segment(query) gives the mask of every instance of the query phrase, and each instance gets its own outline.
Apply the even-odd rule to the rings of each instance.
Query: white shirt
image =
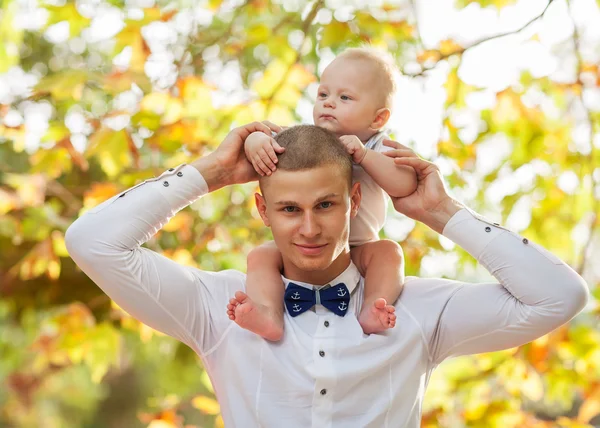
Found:
[[[207,272],[181,265],[141,246],[179,210],[207,192],[207,184],[197,170],[190,166],[180,166],[108,200],[81,217],[67,230],[66,241],[70,255],[88,276],[126,311],[148,325],[186,343],[200,356],[212,381],[226,427],[312,427],[316,428],[367,427],[417,428],[420,424],[423,396],[432,372],[441,361],[452,356],[493,351],[521,345],[547,333],[568,321],[584,307],[588,298],[586,283],[572,269],[546,250],[516,234],[477,217],[467,210],[462,210],[453,216],[444,229],[444,235],[465,249],[495,276],[500,283],[471,284],[447,279],[408,277],[403,293],[395,305],[398,318],[396,327],[382,334],[364,335],[356,317],[363,291],[363,280],[352,263],[333,283],[344,282],[352,292],[349,312],[341,318],[320,306],[293,318],[286,313],[284,338],[274,344],[239,327],[226,316],[226,303],[235,291],[245,289],[245,274],[238,271]]]
[[[387,194],[360,165],[353,164],[353,173],[352,171],[353,182],[361,182],[361,204],[357,214],[351,221],[349,242],[351,246],[357,246],[369,242],[375,241],[379,239],[379,231],[382,229],[386,219],[386,213],[389,198]],[[383,141],[390,138],[387,134],[380,132],[371,137],[364,146],[374,151],[382,153],[393,149],[383,145]]]

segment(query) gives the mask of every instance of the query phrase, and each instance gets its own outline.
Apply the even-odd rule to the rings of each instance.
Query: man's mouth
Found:
[[[304,255],[312,256],[321,254],[321,253],[327,245],[328,244],[294,244],[299,251]]]

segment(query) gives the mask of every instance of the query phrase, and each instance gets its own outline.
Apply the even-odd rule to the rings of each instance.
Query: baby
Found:
[[[353,180],[361,183],[362,201],[357,215],[350,223],[350,236],[351,258],[365,279],[364,301],[357,319],[366,335],[394,327],[396,320],[393,304],[401,293],[404,280],[403,254],[400,246],[395,241],[379,240],[378,236],[386,218],[387,194],[393,197],[407,196],[417,188],[416,174],[412,168],[396,166],[391,158],[384,155],[387,136],[382,130],[389,119],[395,87],[393,76],[394,66],[392,61],[375,50],[367,48],[351,48],[339,55],[323,72],[313,113],[314,124],[329,130],[337,135],[354,161]],[[281,276],[283,258],[272,241],[256,248],[248,255],[246,293],[238,291],[228,306],[229,317],[241,326],[271,341],[280,340],[283,334],[284,286]],[[284,150],[273,138],[258,132],[250,135],[245,142],[246,156],[260,175],[271,175],[276,168],[277,154]]]

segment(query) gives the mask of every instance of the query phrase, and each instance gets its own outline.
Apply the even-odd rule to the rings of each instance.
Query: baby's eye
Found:
[[[318,97],[323,98],[327,96],[327,94],[323,92],[320,92],[318,95]]]
[[[330,202],[322,202],[321,204],[320,202],[320,207],[326,209],[332,206],[332,203]]]
[[[351,98],[350,97],[346,95],[342,95],[340,98],[345,101],[346,100],[351,100]]]

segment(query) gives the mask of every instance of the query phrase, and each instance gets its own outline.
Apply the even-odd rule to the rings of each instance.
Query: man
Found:
[[[244,157],[243,142],[252,131],[269,133],[277,127],[254,123],[233,130],[215,152],[192,163],[168,171],[102,203],[74,223],[67,232],[66,243],[72,258],[113,300],[139,320],[188,344],[202,359],[212,381],[227,427],[419,427],[424,392],[433,369],[449,356],[493,351],[518,346],[545,334],[571,319],[584,307],[588,298],[586,284],[572,269],[546,250],[507,230],[479,218],[447,195],[438,168],[394,142],[396,163],[411,166],[417,171],[418,191],[393,203],[397,210],[425,224],[462,246],[496,277],[499,283],[471,284],[443,279],[408,278],[401,298],[396,302],[397,326],[381,334],[364,335],[356,317],[363,291],[363,280],[351,261],[348,240],[349,221],[360,205],[360,185],[350,183],[351,162],[336,138],[324,129],[304,125],[300,132],[281,131],[276,141],[287,150],[279,156],[277,172],[260,180],[263,195],[256,195],[258,209],[284,259],[284,281],[288,290],[284,338],[273,344],[239,327],[227,317],[225,307],[230,297],[244,289],[245,275],[239,271],[207,272],[182,266],[141,246],[179,210],[201,196],[220,187],[257,179],[253,167]],[[294,299],[309,292],[316,305],[302,303],[302,313],[296,316]]]

